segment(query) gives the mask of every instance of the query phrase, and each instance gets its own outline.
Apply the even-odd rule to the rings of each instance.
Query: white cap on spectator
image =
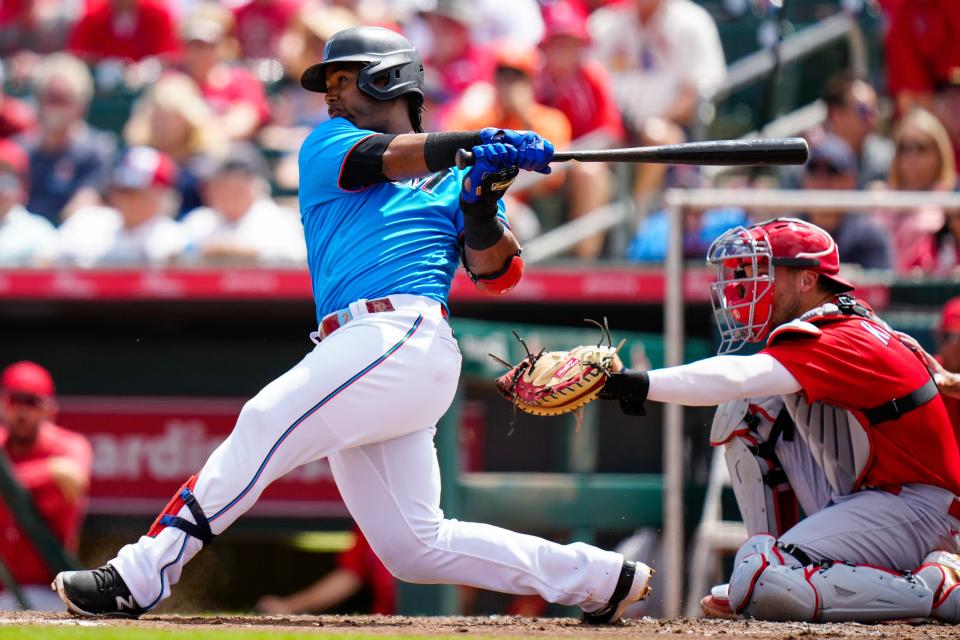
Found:
[[[113,171],[110,182],[110,186],[129,189],[144,189],[152,187],[173,187],[176,181],[177,168],[172,159],[165,154],[153,148],[140,146],[131,148],[127,151]]]

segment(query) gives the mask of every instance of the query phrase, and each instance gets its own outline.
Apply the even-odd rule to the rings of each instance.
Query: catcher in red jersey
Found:
[[[724,447],[733,488],[750,537],[738,551],[728,585],[717,586],[701,603],[706,615],[730,617],[740,615],[769,620],[832,621],[871,621],[930,617],[960,623],[960,561],[957,534],[960,529],[960,450],[935,380],[910,340],[902,338],[853,295],[853,285],[839,276],[839,256],[835,242],[823,229],[798,219],[782,218],[728,231],[711,245],[707,260],[719,272],[711,292],[722,341],[719,355],[690,364],[645,372],[628,370],[610,376],[601,397],[618,399],[626,412],[641,413],[645,399],[695,406],[718,405],[711,432],[712,445]],[[766,342],[755,355],[727,355],[749,343]]]

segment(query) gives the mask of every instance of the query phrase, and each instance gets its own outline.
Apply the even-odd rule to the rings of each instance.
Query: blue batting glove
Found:
[[[500,199],[513,181],[518,172],[518,150],[510,144],[492,143],[473,147],[474,163],[463,178],[462,184],[461,197],[465,202],[472,204],[482,201],[493,203]]]
[[[480,138],[486,144],[493,142],[504,142],[515,147],[519,151],[518,164],[521,169],[539,172],[545,174],[550,174],[552,170],[549,165],[553,158],[554,148],[552,144],[535,132],[529,131],[520,131],[508,129],[485,128],[480,130]]]

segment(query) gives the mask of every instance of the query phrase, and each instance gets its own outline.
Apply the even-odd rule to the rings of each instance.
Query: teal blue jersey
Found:
[[[459,238],[463,230],[463,214],[459,207],[459,197],[464,170],[447,169],[427,177],[400,182],[379,183],[356,191],[341,189],[339,181],[347,154],[362,140],[376,132],[359,129],[343,118],[334,118],[317,126],[303,144],[299,156],[300,185],[299,200],[318,319],[361,298],[370,299],[395,294],[410,294],[428,297],[446,305],[451,282],[460,260]],[[506,223],[502,200],[499,214]]]

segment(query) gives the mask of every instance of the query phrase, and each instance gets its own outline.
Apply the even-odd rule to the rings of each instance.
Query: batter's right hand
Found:
[[[468,204],[474,204],[480,202],[494,204],[501,198],[512,183],[519,171],[517,149],[510,144],[492,143],[473,147],[474,163],[465,176],[462,183],[461,199]]]
[[[535,171],[545,174],[550,174],[552,170],[549,165],[553,158],[554,152],[554,147],[552,143],[535,132],[506,129],[486,128],[480,130],[480,138],[486,144],[494,142],[503,142],[511,145],[518,150],[518,165],[522,170]]]

